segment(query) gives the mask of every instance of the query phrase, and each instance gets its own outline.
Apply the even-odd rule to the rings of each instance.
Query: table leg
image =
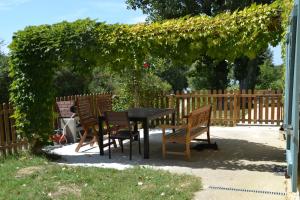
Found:
[[[103,157],[104,153],[104,148],[103,139],[104,135],[103,126],[103,121],[100,117],[98,120],[99,130],[99,138],[98,136],[99,140],[98,143],[100,152],[100,156],[101,154]]]
[[[136,122],[134,122],[134,130],[135,132],[138,131],[138,123]],[[135,136],[134,139],[136,141],[138,141],[138,136]]]
[[[144,157],[145,159],[149,159],[149,119],[148,121],[147,119],[143,121],[144,137]]]

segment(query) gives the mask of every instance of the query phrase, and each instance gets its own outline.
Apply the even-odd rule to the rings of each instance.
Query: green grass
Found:
[[[152,199],[176,199],[180,200],[187,199],[192,199],[193,193],[201,189],[201,183],[200,179],[192,176],[174,174],[164,171],[140,167],[119,171],[120,170],[86,167],[74,167],[59,165],[55,163],[48,162],[46,158],[32,156],[28,154],[9,158],[0,161],[0,199],[32,199],[102,199]]]

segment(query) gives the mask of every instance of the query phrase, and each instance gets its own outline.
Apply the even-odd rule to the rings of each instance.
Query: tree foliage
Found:
[[[204,59],[200,59],[193,63],[190,69],[188,77],[189,77],[189,83],[191,88],[195,90],[208,89],[224,89],[228,86],[229,82],[227,75],[229,71],[229,67],[228,63],[224,60],[221,61],[215,60],[206,56],[207,57],[201,57]]]
[[[244,90],[252,89],[252,91],[255,87],[256,82],[258,77],[260,73],[259,65],[261,65],[264,61],[264,56],[260,55],[253,59],[249,59],[248,57],[244,56],[239,58],[234,61],[234,75],[235,79],[239,81],[239,89],[241,90],[246,89]]]
[[[128,7],[135,10],[137,9],[141,9],[143,13],[149,15],[148,20],[151,21],[162,21],[160,20],[179,18],[183,16],[189,15],[193,16],[203,14],[210,16],[214,16],[222,12],[227,11],[233,11],[247,7],[254,3],[261,4],[269,4],[275,1],[273,0],[238,0],[240,1],[234,0],[126,0]]]
[[[170,84],[173,91],[181,91],[186,88],[188,87],[188,81],[186,77],[187,71],[188,66],[184,65],[178,65],[180,66],[172,65],[170,66],[169,66],[163,71],[158,75],[161,79],[166,81]]]
[[[260,74],[257,79],[257,83],[256,84],[255,89],[264,89],[283,90],[284,88],[284,82],[281,77],[283,77],[282,76],[284,69],[282,65],[276,66],[272,63],[272,56],[273,56],[271,52],[268,52],[266,55],[266,59],[264,59],[264,61],[260,66]]]
[[[267,47],[269,43],[276,45],[281,38],[282,29],[281,24],[281,14],[279,4],[275,3],[271,5],[254,5],[244,10],[232,13],[224,13],[214,17],[202,16],[197,16],[189,18],[183,18],[148,24],[126,25],[98,23],[88,19],[71,22],[64,22],[52,25],[31,26],[15,33],[10,47],[11,51],[10,62],[10,74],[13,79],[11,87],[11,99],[14,103],[16,123],[18,130],[25,133],[31,138],[47,138],[51,129],[52,115],[52,108],[55,92],[53,81],[55,72],[62,67],[71,67],[78,72],[91,71],[92,67],[99,66],[108,67],[124,76],[131,76],[132,84],[128,87],[134,91],[133,100],[139,103],[140,95],[142,90],[140,86],[145,78],[143,63],[150,56],[165,57],[192,63],[199,55],[206,55],[216,59],[224,59],[233,60],[242,55],[253,57]]]
[[[175,91],[179,90],[180,91],[188,87],[188,84],[186,76],[188,68],[190,68],[188,66],[181,62],[175,62],[177,63],[172,62],[172,60],[165,58],[152,58],[147,62],[149,62],[151,67],[150,67],[148,71],[150,71],[157,76],[163,81],[165,81],[170,85],[172,90]]]
[[[89,91],[93,93],[106,93],[110,92],[114,94],[116,93],[116,89],[118,86],[119,81],[120,83],[120,75],[116,73],[115,73],[109,68],[97,67],[93,69],[91,80],[88,87],[89,87]]]
[[[9,77],[9,73],[8,56],[4,54],[1,50],[1,47],[3,43],[4,42],[0,41],[0,103],[7,102],[9,101],[9,86],[11,82],[11,80]]]
[[[54,79],[54,85],[56,93],[56,96],[66,96],[77,95],[87,93],[88,89],[88,79],[83,75],[81,73],[75,72],[68,68],[64,68],[55,72]]]

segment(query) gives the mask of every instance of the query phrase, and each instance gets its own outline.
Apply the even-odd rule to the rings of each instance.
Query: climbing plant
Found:
[[[11,51],[10,62],[10,76],[14,79],[11,88],[11,99],[15,107],[16,124],[19,132],[26,133],[28,137],[43,140],[47,138],[50,130],[52,119],[52,107],[54,99],[53,75],[56,70],[62,67],[70,67],[80,71],[92,70],[92,67],[109,67],[122,75],[132,76],[132,82],[131,87],[135,104],[139,104],[140,87],[145,71],[143,65],[148,56],[165,57],[172,58],[191,63],[200,55],[206,55],[216,59],[223,59],[232,60],[242,55],[253,57],[265,49],[270,44],[275,45],[280,41],[282,32],[280,4],[277,2],[270,5],[254,5],[243,10],[232,13],[225,13],[212,17],[203,15],[147,24],[138,24],[134,25],[116,24],[111,25],[88,19],[80,20],[73,22],[63,22],[51,25],[31,26],[15,33],[10,47]]]

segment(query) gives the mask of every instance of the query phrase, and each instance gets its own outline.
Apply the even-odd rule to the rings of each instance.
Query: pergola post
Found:
[[[284,120],[287,137],[287,153],[288,175],[291,176],[292,191],[297,193],[298,179],[298,164],[299,142],[299,109],[300,79],[300,22],[299,18],[300,14],[299,4],[299,0],[296,0],[291,16],[288,39],[287,48],[287,56],[286,60],[287,66],[285,92],[285,116]]]

